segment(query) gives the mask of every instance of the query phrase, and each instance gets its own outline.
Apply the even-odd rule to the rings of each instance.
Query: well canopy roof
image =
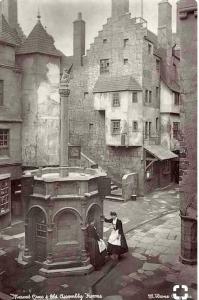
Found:
[[[142,89],[138,82],[131,76],[129,75],[125,75],[127,76],[100,76],[97,81],[94,87],[93,93],[101,93],[121,91],[141,91]]]
[[[144,147],[145,149],[146,150],[151,154],[157,158],[157,159],[163,161],[161,160],[166,160],[171,159],[179,157],[178,156],[169,150],[160,145],[149,145]]]

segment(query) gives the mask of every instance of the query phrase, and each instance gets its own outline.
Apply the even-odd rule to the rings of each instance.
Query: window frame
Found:
[[[148,92],[148,103],[152,103],[152,91],[150,89]]]
[[[160,72],[160,60],[156,59],[156,68],[157,72]]]
[[[47,237],[47,225],[44,223],[36,223],[36,237],[38,238],[42,238],[46,239]],[[44,235],[43,235],[39,233],[44,233]]]
[[[144,137],[146,140],[149,136],[149,122],[147,121],[145,121],[144,132]]]
[[[110,71],[110,59],[100,59],[100,74],[109,73]]]
[[[117,119],[113,120],[111,120],[111,134],[114,135],[120,135],[121,133],[121,120]],[[116,124],[117,122],[119,126],[115,126],[117,128],[114,128],[115,122]]]
[[[124,58],[123,60],[123,64],[126,65],[128,65],[128,60],[129,62],[128,58]]]
[[[120,107],[120,93],[118,92],[113,92],[112,95],[112,107]]]
[[[133,91],[132,94],[132,103],[138,103],[138,92],[137,91]],[[136,97],[133,96],[137,95],[136,96]],[[135,100],[136,100],[136,101],[135,102]]]
[[[174,104],[175,106],[179,106],[180,104],[180,93],[174,92]],[[177,97],[177,98],[176,99],[176,97]],[[176,102],[176,100],[177,100],[177,101]]]
[[[178,140],[178,136],[180,129],[180,122],[173,122],[172,126],[173,124],[173,131],[172,129],[173,133],[173,139]],[[177,125],[177,128],[174,127]]]
[[[10,138],[10,129],[4,128],[0,128],[0,156],[3,155],[9,155]],[[6,144],[5,142],[6,140]]]
[[[138,130],[138,121],[133,121],[132,124],[132,130],[133,132],[137,132]],[[134,125],[136,124],[136,129]]]
[[[124,40],[123,38],[123,44],[124,48],[127,47],[129,40],[129,38],[125,38]]]
[[[145,103],[148,103],[149,95],[149,90],[147,89],[145,89]]]

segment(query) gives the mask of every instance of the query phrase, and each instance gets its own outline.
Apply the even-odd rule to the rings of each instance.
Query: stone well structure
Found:
[[[100,217],[103,215],[103,202],[105,194],[109,192],[110,181],[105,174],[97,169],[83,169],[76,167],[72,168],[48,168],[25,172],[22,181],[22,193],[25,206],[25,246],[22,263],[26,265],[35,262],[40,262],[42,265],[40,273],[47,276],[72,274],[85,274],[91,271],[92,267],[86,249],[86,226],[90,218],[96,219],[97,229],[100,235],[103,236],[103,222]],[[66,171],[67,177],[60,176],[60,171]]]

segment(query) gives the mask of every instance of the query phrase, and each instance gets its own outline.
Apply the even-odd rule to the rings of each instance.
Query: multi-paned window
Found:
[[[138,122],[137,121],[133,121],[132,127],[133,131],[138,131]]]
[[[173,122],[173,138],[177,140],[178,140],[180,128],[180,122]]]
[[[159,73],[160,69],[160,61],[156,59],[156,69]]]
[[[180,97],[179,93],[175,92],[177,93],[174,93],[174,104],[177,106],[179,106],[180,102]]]
[[[36,235],[37,237],[46,238],[47,236],[47,228],[46,224],[42,223],[36,223]]]
[[[120,120],[111,120],[111,129],[112,135],[116,135],[120,134]]]
[[[9,209],[9,191],[8,182],[5,180],[4,180],[0,182],[0,214],[2,214],[8,211]]]
[[[120,105],[120,95],[117,91],[117,93],[113,93],[112,96],[112,106],[115,107],[119,107]]]
[[[4,102],[4,81],[2,80],[0,80],[0,106],[3,106]]]
[[[105,73],[109,72],[110,64],[109,59],[101,59],[100,62],[100,73]]]
[[[137,92],[133,92],[132,95],[132,101],[133,103],[137,103],[138,101],[138,97]]]
[[[8,155],[9,149],[9,130],[7,129],[0,129],[0,155]]]

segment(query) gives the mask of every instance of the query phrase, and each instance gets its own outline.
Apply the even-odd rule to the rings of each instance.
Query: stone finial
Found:
[[[37,17],[38,22],[40,22],[41,18],[40,10],[38,8],[38,12]]]

